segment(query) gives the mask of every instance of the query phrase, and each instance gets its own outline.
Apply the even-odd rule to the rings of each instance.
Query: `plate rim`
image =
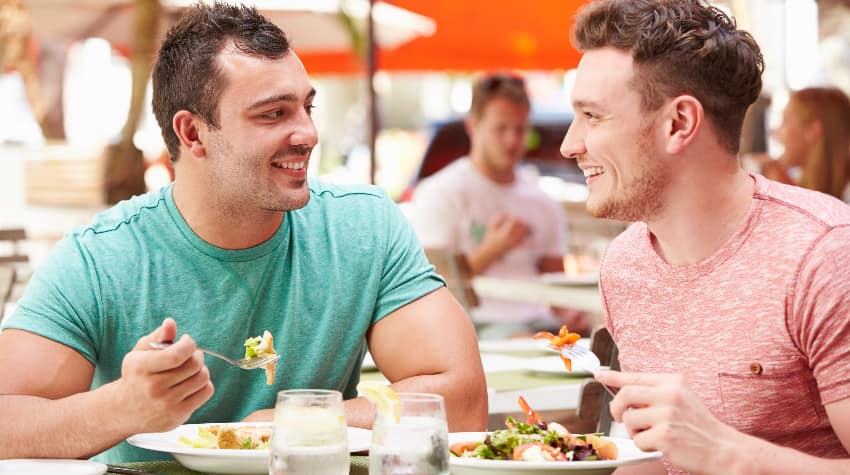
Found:
[[[271,426],[273,422],[265,421],[257,421],[255,422],[215,422],[183,424],[169,431],[159,432],[151,432],[135,434],[125,439],[129,444],[143,449],[182,455],[239,458],[268,457],[270,453],[269,449],[242,449],[236,450],[184,447],[176,444],[176,437],[186,429],[196,429],[202,426],[218,425],[243,426]],[[350,453],[368,450],[371,444],[371,434],[368,438],[365,433],[372,434],[369,429],[347,426],[350,438],[352,432],[363,434],[364,446],[349,446]],[[157,444],[151,444],[142,439],[153,436],[161,437],[173,433],[175,440],[173,447]],[[364,442],[368,439],[369,443]]]

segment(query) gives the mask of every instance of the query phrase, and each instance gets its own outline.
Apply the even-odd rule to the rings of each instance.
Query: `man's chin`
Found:
[[[309,189],[305,188],[302,190],[298,190],[298,192],[292,191],[287,192],[285,195],[277,199],[275,203],[269,203],[264,209],[269,211],[282,212],[298,209],[305,207],[309,201],[310,197]]]

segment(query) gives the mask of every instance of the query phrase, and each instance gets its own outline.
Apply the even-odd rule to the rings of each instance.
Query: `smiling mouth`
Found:
[[[583,173],[586,178],[595,176],[600,175],[604,173],[604,169],[601,167],[588,167],[590,168],[583,169]]]
[[[273,162],[272,165],[274,167],[284,169],[299,170],[304,169],[306,165],[306,161],[300,161],[298,162]]]

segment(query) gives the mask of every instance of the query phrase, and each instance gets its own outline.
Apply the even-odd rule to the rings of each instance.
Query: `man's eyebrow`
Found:
[[[594,108],[599,107],[598,103],[594,102],[595,101],[585,100],[580,99],[578,100],[574,100],[573,103],[574,108],[583,108],[581,109],[590,108]]]
[[[287,94],[281,94],[268,97],[255,102],[248,107],[250,109],[254,109],[262,107],[272,103],[281,102],[298,102],[298,95],[289,93]],[[315,88],[311,88],[305,99],[306,103],[310,101],[315,97],[316,93]]]

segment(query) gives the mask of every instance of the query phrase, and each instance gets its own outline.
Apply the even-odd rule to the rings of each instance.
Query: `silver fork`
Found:
[[[270,355],[262,358],[246,358],[235,360],[214,351],[199,347],[195,347],[199,350],[207,354],[225,361],[230,364],[245,370],[257,369],[265,366],[279,359],[281,355],[277,354]],[[160,350],[167,348],[173,344],[173,342],[152,342],[149,344],[153,349]]]
[[[589,350],[587,347],[575,344],[570,345],[565,345],[559,348],[554,346],[550,347],[560,352],[563,357],[568,358],[571,362],[574,370],[577,368],[585,370],[593,374],[597,373],[601,368],[601,363],[596,354]],[[600,383],[612,397],[617,393],[604,384]]]

